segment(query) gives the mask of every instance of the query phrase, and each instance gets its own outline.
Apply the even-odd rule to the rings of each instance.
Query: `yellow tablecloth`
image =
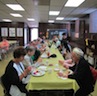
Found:
[[[54,71],[54,69],[56,64],[58,64],[58,60],[63,60],[63,58],[59,51],[57,50],[59,49],[52,48],[50,49],[52,54],[55,53],[53,54],[57,54],[57,58],[43,59],[43,62],[47,62],[45,61],[48,60],[49,64],[53,64],[53,66],[49,66],[49,68],[52,68],[52,72],[50,73],[49,74],[48,70],[44,76],[36,77],[31,76],[31,78],[29,82],[26,87],[28,91],[29,90],[56,90],[63,89],[61,90],[68,89],[74,89],[75,92],[79,87],[80,86],[78,86],[76,81],[72,79],[64,79],[64,80],[60,78],[59,79],[56,71]]]

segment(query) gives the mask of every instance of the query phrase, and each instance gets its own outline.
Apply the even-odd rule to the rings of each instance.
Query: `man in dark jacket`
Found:
[[[84,52],[79,48],[74,48],[72,52],[72,59],[75,64],[75,65],[73,69],[73,74],[69,75],[68,73],[64,75],[61,73],[59,73],[59,76],[67,77],[73,79],[75,79],[77,82],[80,88],[78,89],[74,95],[75,96],[88,96],[92,91],[93,93],[94,88],[93,85],[94,81],[93,76],[90,69],[90,64],[85,60],[83,56],[84,54]]]
[[[72,59],[76,64],[76,66],[73,74],[72,75],[68,75],[68,78],[71,78],[76,80],[80,88],[79,88],[75,94],[75,96],[86,96],[90,94],[93,90],[94,89],[93,86],[93,77],[90,69],[89,64],[83,57],[84,54],[82,50],[78,48],[74,48],[72,54]]]
[[[68,46],[68,42],[67,35],[68,34],[64,33],[63,32],[62,37],[61,43],[62,47],[66,48],[66,51],[70,52],[70,50]]]

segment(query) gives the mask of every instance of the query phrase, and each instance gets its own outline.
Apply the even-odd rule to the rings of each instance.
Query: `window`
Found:
[[[31,29],[31,41],[32,41],[38,38],[38,28],[35,28]]]

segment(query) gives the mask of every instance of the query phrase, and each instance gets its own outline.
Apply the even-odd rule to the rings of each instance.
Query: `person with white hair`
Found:
[[[55,40],[56,44],[55,42],[56,48],[59,48],[61,44],[60,40],[57,38],[55,38]]]
[[[74,48],[71,54],[72,54],[72,59],[75,64],[76,64],[75,69],[73,73],[74,74],[69,75],[68,73],[64,75],[66,76],[64,77],[72,78],[70,79],[75,79],[77,82],[80,88],[78,89],[74,95],[75,96],[87,96],[92,92],[93,92],[94,89],[93,84],[93,78],[90,68],[89,63],[85,60],[83,56],[84,56],[84,52],[79,48],[75,47],[77,48]],[[63,75],[61,74],[59,73],[59,75]]]

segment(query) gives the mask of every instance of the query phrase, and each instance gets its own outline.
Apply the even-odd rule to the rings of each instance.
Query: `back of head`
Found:
[[[13,57],[16,58],[20,58],[21,56],[25,56],[26,54],[26,53],[25,49],[21,46],[17,48],[16,48],[13,53]]]
[[[84,56],[84,52],[80,49],[81,48],[75,47],[72,52],[76,54],[77,58],[78,56],[79,58]]]

